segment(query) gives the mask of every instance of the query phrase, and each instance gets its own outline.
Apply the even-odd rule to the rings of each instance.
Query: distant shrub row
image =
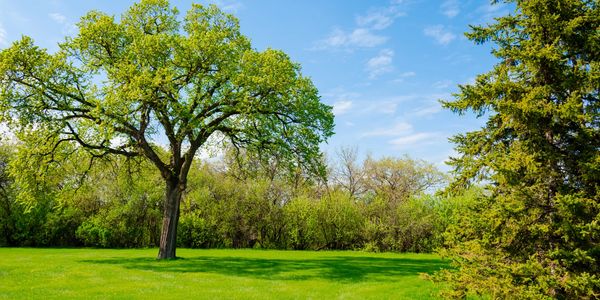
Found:
[[[227,159],[219,164],[200,164],[191,172],[188,187],[181,208],[178,239],[179,246],[194,248],[222,248],[331,249],[363,249],[371,251],[396,251],[429,252],[440,246],[443,238],[442,233],[463,204],[454,200],[423,194],[432,184],[423,184],[416,189],[396,188],[428,180],[433,184],[440,180],[439,173],[429,165],[406,158],[377,160],[369,159],[360,168],[346,157],[346,162],[330,171],[337,176],[322,182],[310,176],[286,173],[276,167],[270,169],[249,159],[241,164]],[[15,182],[6,174],[0,209],[0,246],[79,246],[102,247],[154,247],[158,245],[162,218],[163,189],[159,177],[149,165],[137,164],[134,171],[126,161],[113,161],[94,168],[78,181],[74,169],[64,165],[45,171],[45,178],[32,176],[35,190],[22,181]],[[4,147],[4,170],[10,170],[12,153]],[[341,170],[350,167],[354,168],[353,178],[343,177]],[[438,178],[431,182],[432,173]],[[386,173],[390,178],[382,178]]]

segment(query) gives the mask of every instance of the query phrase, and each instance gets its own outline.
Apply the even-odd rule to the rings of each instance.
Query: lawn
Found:
[[[159,261],[155,259],[157,249],[56,249],[0,248],[0,299],[103,298],[141,299],[169,298],[190,299],[350,299],[429,299],[436,294],[437,288],[433,283],[420,278],[419,273],[430,273],[447,266],[438,256],[427,254],[370,253],[345,251],[283,251],[261,250],[204,250],[178,249],[177,255],[183,258],[170,261]]]

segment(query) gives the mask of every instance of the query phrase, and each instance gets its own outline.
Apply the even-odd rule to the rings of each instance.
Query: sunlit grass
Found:
[[[420,278],[419,273],[430,273],[448,265],[434,255],[418,254],[369,253],[344,251],[325,251],[203,250],[179,249],[178,254],[182,259],[167,261],[159,261],[154,258],[157,253],[156,249],[128,249],[124,250],[102,249],[54,249],[0,248],[0,299],[117,298],[129,299],[134,298],[229,299],[428,299],[437,294],[437,287],[430,282]]]

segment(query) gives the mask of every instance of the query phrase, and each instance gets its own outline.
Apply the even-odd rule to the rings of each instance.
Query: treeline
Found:
[[[180,247],[209,248],[339,249],[363,249],[373,251],[397,251],[430,252],[441,245],[445,228],[455,218],[459,209],[470,201],[466,198],[444,198],[431,194],[445,182],[444,176],[430,164],[408,158],[369,158],[358,164],[355,149],[341,149],[325,177],[284,166],[274,156],[267,159],[233,151],[217,162],[195,162],[182,203],[178,231],[178,243]],[[72,157],[59,164],[39,164],[33,156],[20,153],[13,147],[4,143],[0,152],[1,191],[0,224],[0,246],[155,247],[159,242],[164,192],[160,176],[148,162],[117,158],[89,163],[83,154],[71,153]]]

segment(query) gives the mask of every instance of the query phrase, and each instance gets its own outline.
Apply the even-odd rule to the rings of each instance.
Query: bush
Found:
[[[317,226],[318,228],[316,209],[317,205],[316,201],[307,197],[299,197],[293,199],[284,206],[283,210],[285,229],[286,248],[298,250],[312,249],[316,247],[317,243]]]
[[[349,249],[360,248],[363,242],[362,235],[363,231],[364,219],[354,199],[349,194],[339,191],[335,191],[330,194],[322,196],[316,206],[316,238],[319,249]]]

